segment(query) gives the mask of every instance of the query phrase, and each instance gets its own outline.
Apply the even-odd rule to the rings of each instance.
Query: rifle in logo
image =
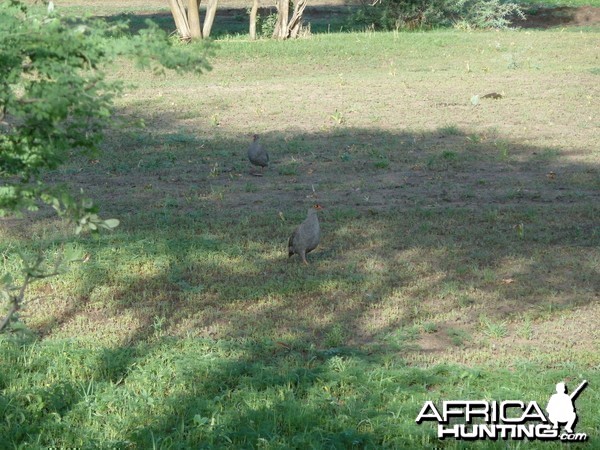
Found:
[[[572,434],[574,425],[577,421],[577,415],[574,402],[577,397],[587,385],[587,380],[584,380],[575,390],[571,395],[566,394],[567,389],[565,383],[560,382],[556,384],[556,394],[553,394],[550,399],[546,408],[548,414],[548,418],[553,425],[553,429],[559,429],[559,423],[566,423],[565,430],[567,433]]]

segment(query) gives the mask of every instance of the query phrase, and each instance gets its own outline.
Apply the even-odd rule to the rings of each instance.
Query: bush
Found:
[[[118,57],[125,56],[131,58],[143,66],[201,73],[208,68],[205,49],[175,46],[157,25],[147,22],[148,27],[129,39],[114,38],[126,25],[64,17],[55,12],[41,13],[16,0],[0,3],[0,124],[0,216],[13,214],[28,209],[32,210],[45,203],[77,220],[90,218],[82,214],[91,212],[93,208],[89,202],[77,203],[61,186],[49,186],[42,177],[45,171],[58,168],[68,160],[82,154],[90,156],[97,153],[104,131],[111,122],[114,97],[121,93],[121,83],[107,80],[104,70]]]
[[[426,28],[456,26],[463,28],[509,28],[511,17],[518,16],[524,19],[524,14],[518,4],[503,0],[434,0],[430,1],[420,0],[377,0],[373,3],[364,3],[357,13],[353,15],[352,20],[353,24],[381,30]]]
[[[272,13],[266,16],[258,15],[257,22],[257,28],[259,31],[260,36],[269,38],[273,35],[277,21],[277,13]]]

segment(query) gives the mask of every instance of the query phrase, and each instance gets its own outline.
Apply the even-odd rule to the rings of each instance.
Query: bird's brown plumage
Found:
[[[262,168],[267,167],[269,162],[269,156],[267,152],[263,146],[259,142],[259,137],[256,133],[253,137],[253,141],[248,148],[247,155],[249,160],[253,165],[258,166]]]
[[[308,210],[306,219],[297,227],[288,240],[288,253],[289,257],[295,254],[299,255],[304,263],[308,264],[306,257],[306,255],[317,247],[320,241],[320,227],[317,215],[317,211],[323,209],[320,205],[316,204]]]

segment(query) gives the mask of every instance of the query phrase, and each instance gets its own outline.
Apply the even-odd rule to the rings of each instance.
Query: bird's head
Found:
[[[317,211],[325,209],[319,204],[314,204],[312,207],[313,209]]]

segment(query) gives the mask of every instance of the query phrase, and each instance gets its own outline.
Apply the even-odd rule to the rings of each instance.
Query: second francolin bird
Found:
[[[247,155],[249,160],[253,165],[261,167],[261,174],[263,168],[268,166],[269,160],[269,156],[267,152],[263,146],[259,142],[259,137],[256,133],[253,136],[253,141],[248,148]]]

